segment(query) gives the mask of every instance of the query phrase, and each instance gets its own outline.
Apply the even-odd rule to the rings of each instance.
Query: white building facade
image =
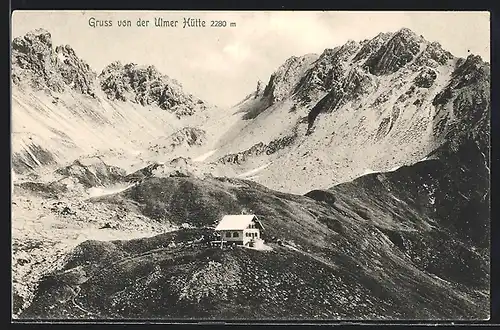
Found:
[[[215,229],[221,236],[221,240],[230,243],[235,243],[241,245],[248,245],[250,241],[261,240],[261,230],[264,229],[261,223],[255,215],[245,215],[228,215],[224,216]]]

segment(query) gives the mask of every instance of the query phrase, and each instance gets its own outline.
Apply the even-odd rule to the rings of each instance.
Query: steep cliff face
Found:
[[[237,154],[246,154],[243,162],[239,156],[237,166],[232,166],[230,172],[242,173],[265,164],[272,163],[253,177],[256,181],[276,189],[302,193],[315,188],[329,186],[349,180],[372,171],[388,171],[403,165],[416,163],[447,141],[461,141],[460,137],[470,130],[477,139],[488,140],[489,102],[490,68],[477,56],[469,56],[466,60],[455,57],[436,42],[430,42],[403,27],[400,31],[379,34],[372,39],[359,42],[349,41],[345,45],[326,50],[304,70],[292,71],[300,77],[277,80],[273,77],[265,90],[287,91],[272,104],[263,106],[257,99],[253,104],[259,104],[258,111],[250,107],[245,110],[255,115],[235,127],[219,142],[217,151],[209,161],[226,163]],[[255,146],[266,145],[291,135],[295,136],[293,144],[281,144],[281,149],[269,154],[265,152],[249,152]],[[298,60],[292,58],[277,70],[276,76]],[[225,173],[224,166],[218,166],[220,173]]]
[[[272,104],[279,102],[290,96],[294,92],[295,88],[304,72],[309,68],[312,62],[316,60],[317,56],[310,54],[299,57],[292,57],[286,60],[284,64],[277,69],[271,76],[269,81],[264,91],[264,97],[270,97]]]
[[[353,59],[354,62],[365,60],[373,54],[379,51],[379,50],[395,33],[385,33],[381,32],[376,36],[372,39],[363,41],[362,46],[358,53],[357,53]]]
[[[320,100],[308,113],[308,132],[309,134],[312,127],[317,116],[322,112],[331,112],[351,101],[355,101],[356,99],[360,99],[364,96],[375,90],[376,84],[373,77],[358,68],[353,68],[340,79],[337,82],[327,95]]]
[[[235,106],[237,112],[241,112],[245,113],[242,117],[243,120],[251,120],[256,118],[262,112],[276,104],[281,104],[279,103],[294,95],[301,78],[306,70],[308,70],[313,62],[317,59],[317,55],[311,54],[298,57],[291,57],[272,74],[268,82],[265,86],[259,81],[255,92],[251,93]]]
[[[403,28],[395,34],[375,52],[369,56],[365,63],[370,73],[377,75],[381,75],[393,73],[397,71],[415,59],[415,57],[421,52],[423,45],[425,48],[425,41],[423,38],[416,35],[409,29]]]
[[[331,49],[326,49],[307,71],[301,79],[299,84],[296,88],[299,100],[306,103],[317,101],[317,97],[322,96],[331,90],[340,88],[349,68],[349,63],[360,48],[360,44],[354,41],[350,40],[345,45]]]
[[[61,93],[68,89],[74,90],[80,93],[95,97],[95,82],[96,74],[89,66],[86,62],[77,57],[70,45],[53,47],[51,36],[49,32],[43,29],[38,29],[28,33],[23,37],[14,38],[12,42],[12,54],[11,58],[12,68],[12,79],[15,84],[19,84],[26,83],[36,89],[48,89],[55,92]]]
[[[458,148],[464,139],[468,138],[474,140],[481,146],[480,149],[484,154],[489,154],[490,118],[490,111],[491,107],[490,98],[490,69],[488,65],[483,62],[479,56],[470,55],[465,59],[459,60],[448,84],[440,93],[436,95],[432,102],[436,109],[433,131],[435,135],[443,136],[448,141],[454,149]]]

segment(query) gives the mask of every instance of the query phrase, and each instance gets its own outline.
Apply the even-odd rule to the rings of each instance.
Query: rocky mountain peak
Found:
[[[422,37],[418,36],[412,31],[406,28],[403,28],[398,31],[374,53],[367,59],[366,64],[371,74],[380,75],[389,74],[395,72],[413,60],[420,53],[422,45],[426,43]]]
[[[461,60],[459,63],[461,64],[457,66],[457,70],[454,73],[454,75],[461,75],[469,73],[472,73],[476,71],[479,72],[484,71],[481,69],[488,68],[489,68],[488,64],[483,61],[481,57],[482,56],[470,54],[465,60]]]
[[[79,59],[72,47],[68,45],[63,46],[58,46],[55,48],[56,60],[56,64],[63,79],[67,85],[83,94],[94,95],[94,82],[96,75],[87,63]]]
[[[411,29],[404,27],[400,29],[395,33],[395,36],[399,36],[403,38],[410,39],[421,38],[414,32]]]
[[[121,62],[122,61],[114,61],[106,66],[101,72],[99,76],[105,75],[106,74],[110,72],[122,70],[124,66],[123,65]]]
[[[454,56],[449,52],[443,49],[439,42],[430,42],[421,54],[417,59],[415,63],[421,66],[429,66],[435,68],[440,65],[444,65],[450,60],[454,59]]]
[[[242,134],[235,131],[227,136],[239,136],[224,151],[230,157],[237,156],[237,164],[248,167],[255,160],[272,163],[260,172],[256,181],[280,189],[295,190],[299,179],[302,185],[310,188],[323,184],[320,180],[311,185],[310,173],[322,176],[328,172],[333,182],[378,169],[388,169],[421,161],[439,145],[452,141],[453,150],[471,138],[486,156],[489,136],[489,67],[477,55],[459,60],[437,42],[428,41],[406,27],[395,32],[379,33],[371,39],[359,42],[349,41],[342,45],[325,49],[305,70],[291,70],[298,60],[294,57],[285,62],[273,75],[265,91],[279,96],[271,107],[263,97],[246,108],[246,112],[259,114],[267,111],[267,116],[252,115],[244,117],[257,122]],[[267,146],[284,137],[294,137],[290,143],[279,144],[278,151],[268,152]],[[278,130],[270,126],[273,121],[284,122],[289,125]],[[290,184],[283,184],[282,174],[285,167],[289,167],[288,177]],[[300,81],[291,93],[289,88],[296,80]],[[328,150],[329,157],[317,150]]]
[[[393,33],[388,32],[386,33],[380,33],[372,39],[362,42],[362,47],[353,59],[356,62],[365,59],[371,55],[379,50],[382,45],[390,39],[393,35]]]
[[[36,29],[23,36],[13,38],[11,59],[12,67],[12,79],[14,84],[21,85],[26,85],[36,90],[49,90],[57,93],[61,93],[70,90],[96,98],[95,89],[99,84],[108,99],[138,103],[144,106],[154,104],[162,109],[174,112],[177,116],[192,115],[195,111],[207,108],[205,102],[184,91],[182,85],[177,81],[163,74],[154,65],[141,65],[134,63],[121,64],[118,60],[107,65],[98,76],[85,61],[79,58],[74,49],[69,45],[54,46],[51,35],[46,29]]]
[[[351,57],[358,51],[360,47],[360,43],[353,41],[355,40],[348,40],[345,44],[340,47],[335,53],[335,60],[347,60]]]
[[[37,29],[27,33],[24,37],[15,37],[12,43],[12,54],[11,58],[12,68],[12,79],[15,84],[27,83],[32,87],[36,89],[48,89],[52,91],[61,93],[67,89],[75,90],[80,93],[95,96],[94,91],[94,82],[96,75],[91,69],[87,63],[80,59],[69,45],[53,47],[52,37],[50,33],[43,29]]]
[[[119,62],[113,62],[104,68],[99,76],[101,88],[110,100],[129,101],[143,105],[143,106],[155,104],[162,109],[174,112],[177,116],[192,115],[195,111],[205,109],[206,106],[204,102],[190,94],[184,92],[181,84],[167,76],[160,73],[156,67],[151,65],[140,65],[133,63],[128,63],[124,65]]]
[[[280,101],[292,94],[300,80],[302,75],[317,58],[317,55],[313,54],[310,54],[299,57],[293,56],[286,60],[284,64],[279,67],[271,76],[269,81],[264,91],[264,97],[268,97],[271,99],[271,103],[275,103]]]
[[[30,50],[34,52],[46,50],[52,48],[52,38],[51,33],[46,30],[42,28],[39,28],[34,30],[30,31],[23,37],[18,37],[14,38],[13,44],[13,48],[22,51],[28,51]]]
[[[486,83],[489,84],[490,74],[490,68],[488,64],[484,62],[480,56],[471,54],[465,59],[463,58],[457,59],[455,69],[452,74],[451,79],[446,89],[442,93],[438,94],[435,100],[435,103],[440,103],[451,98],[451,89],[460,89],[472,85],[481,85]]]
[[[61,46],[56,46],[55,50],[56,54],[64,54],[72,56],[76,56],[76,54],[73,48],[69,45],[59,45]]]

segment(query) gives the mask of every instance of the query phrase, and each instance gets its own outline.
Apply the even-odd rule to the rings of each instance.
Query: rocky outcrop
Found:
[[[299,57],[294,56],[290,58],[272,74],[268,83],[264,91],[263,97],[267,97],[271,100],[271,104],[279,102],[290,96],[295,91],[296,87],[299,82],[302,75],[316,59],[318,56],[309,54]]]
[[[438,42],[430,42],[425,49],[415,61],[417,65],[423,66],[423,65],[435,68],[441,65],[445,65],[449,61],[454,59],[454,56],[449,52],[443,49]]]
[[[140,181],[153,176],[155,171],[159,168],[163,166],[162,164],[158,163],[154,163],[146,166],[134,172],[127,175],[126,174],[125,180],[128,182],[140,182]]]
[[[418,75],[414,80],[415,86],[423,88],[430,88],[433,84],[437,77],[437,75],[436,71],[430,68],[423,68]]]
[[[199,146],[204,144],[206,140],[206,133],[204,130],[194,127],[185,127],[180,130],[174,133],[171,137],[171,145],[174,147],[178,146],[182,144],[186,144],[189,146]]]
[[[300,84],[295,88],[301,102],[308,102],[317,93],[321,93],[340,88],[348,70],[346,63],[347,64],[360,48],[359,44],[351,40],[345,44],[345,45],[331,49],[326,49],[314,63],[301,79]]]
[[[243,99],[233,106],[234,108],[238,109],[239,112],[247,112],[244,110],[246,110],[244,105],[249,102],[252,103],[253,100],[261,99],[263,96],[264,90],[266,86],[260,79],[257,82],[255,90],[247,95]],[[269,106],[268,102],[265,107]]]
[[[262,142],[254,145],[250,148],[241,152],[225,155],[216,161],[223,164],[241,164],[249,158],[254,156],[258,156],[262,154],[265,154],[267,145]]]
[[[21,84],[26,82],[33,88],[38,90],[43,89],[48,89],[54,92],[61,93],[68,89],[76,91],[82,94],[89,95],[95,97],[95,82],[96,75],[86,62],[80,59],[69,45],[53,47],[51,35],[48,31],[41,29],[37,29],[28,33],[23,37],[14,38],[12,42],[12,54],[11,58],[12,68],[12,79],[14,84]]]
[[[383,45],[373,54],[367,59],[365,64],[368,68],[369,72],[375,75],[381,75],[393,73],[400,69],[415,58],[421,50],[421,45],[424,44],[424,40],[409,29],[403,28],[393,35],[388,42]]]
[[[265,87],[264,83],[260,80],[258,80],[257,83],[256,89],[254,93],[253,94],[254,99],[259,97],[262,96]]]
[[[168,164],[160,163],[156,163],[150,164],[145,167],[138,170],[130,174],[125,177],[125,181],[130,182],[136,183],[141,182],[147,178],[156,177],[190,177],[195,175],[192,170],[193,166],[191,162],[184,158],[180,157],[172,160]]]
[[[92,158],[87,158],[75,160],[71,165],[56,170],[56,173],[65,177],[69,177],[75,179],[86,188],[102,186],[118,183],[125,179],[125,171],[117,167],[108,165],[98,157],[90,157]]]
[[[207,135],[205,131],[199,128],[194,127],[186,126],[174,132],[166,137],[163,137],[155,141],[159,143],[150,143],[148,150],[154,152],[158,154],[162,153],[163,154],[173,152],[176,150],[188,150],[193,147],[197,147],[201,146],[205,144],[207,140]]]
[[[161,73],[153,66],[142,66],[132,63],[123,65],[119,62],[114,62],[103,69],[99,76],[100,86],[110,100],[129,101],[143,105],[156,105],[162,109],[170,111],[180,117],[190,115],[199,110],[203,110],[207,107],[203,101],[190,94],[184,92],[182,86],[176,81]]]
[[[35,169],[40,166],[49,165],[53,165],[57,164],[57,159],[55,155],[38,144],[30,143],[22,150],[12,152],[12,168],[15,172],[20,174],[29,172]]]
[[[83,94],[94,95],[94,82],[96,75],[91,69],[89,65],[78,57],[73,49],[68,45],[63,46],[57,46],[55,50],[59,71],[65,83],[73,89]]]
[[[352,60],[355,62],[361,61],[366,59],[377,52],[394,34],[389,32],[387,33],[379,33],[375,38],[368,40],[364,40],[361,44],[363,45],[359,51]]]
[[[439,93],[435,97],[432,101],[437,110],[434,119],[434,123],[433,127],[435,135],[443,137],[453,145],[458,147],[464,138],[469,138],[482,144],[482,153],[489,154],[490,111],[491,107],[490,100],[490,80],[491,78],[489,65],[483,62],[479,56],[469,55],[467,59],[458,61],[457,65],[447,86]]]
[[[349,72],[341,84],[336,88],[332,88],[330,92],[317,103],[310,111],[308,115],[308,129],[310,130],[313,126],[315,120],[319,113],[326,112],[326,113],[331,112],[348,102],[361,97],[373,91],[376,85],[374,79],[368,74],[359,68],[352,68]]]
[[[218,163],[227,164],[240,164],[244,162],[248,159],[255,156],[264,155],[270,155],[275,153],[293,144],[297,136],[295,133],[291,135],[287,136],[273,140],[267,144],[265,144],[262,142],[254,145],[250,148],[241,152],[226,155],[217,160]]]

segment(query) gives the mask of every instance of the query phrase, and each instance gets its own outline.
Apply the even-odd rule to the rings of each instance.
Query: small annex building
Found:
[[[262,224],[259,220],[256,215],[240,214],[242,215],[225,215],[214,230],[221,235],[221,243],[224,242],[242,245],[248,245],[252,242],[258,241],[262,241],[261,236],[261,232],[264,228]]]

